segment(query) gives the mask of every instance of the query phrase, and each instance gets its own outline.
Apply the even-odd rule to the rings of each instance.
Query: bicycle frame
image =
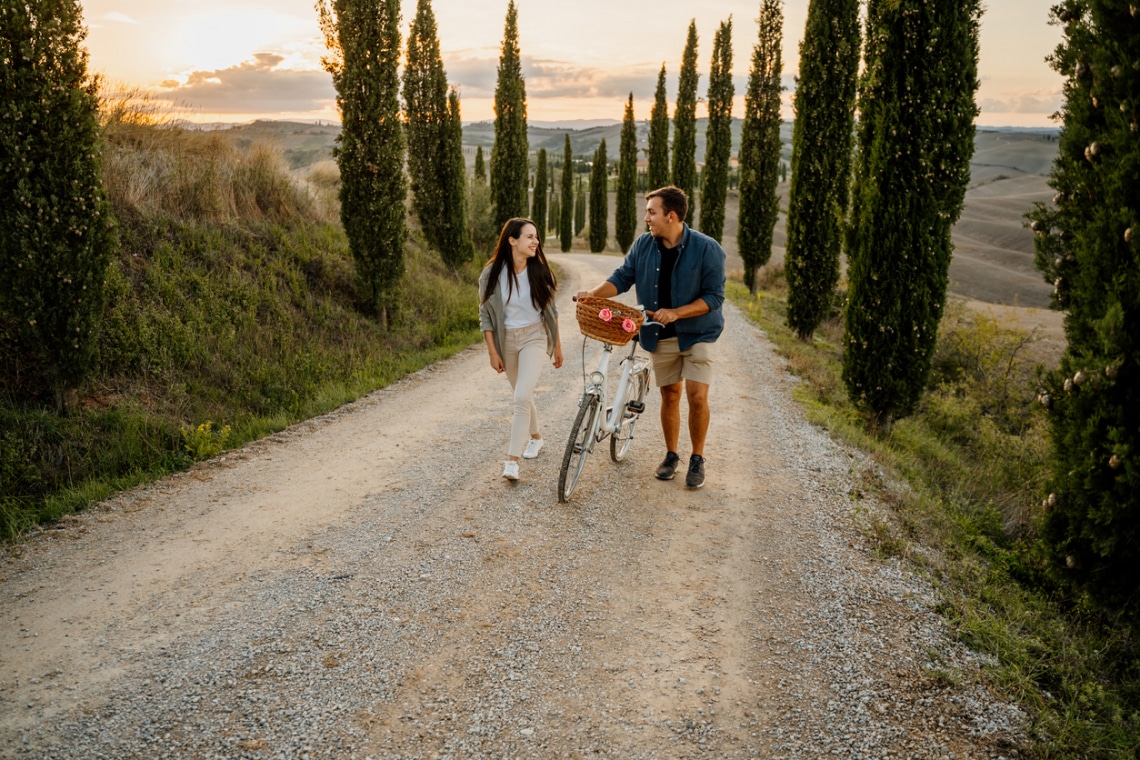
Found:
[[[640,341],[636,339],[631,340],[629,352],[621,361],[623,368],[614,396],[614,404],[608,416],[600,415],[601,421],[595,428],[591,437],[591,446],[617,431],[625,414],[625,408],[635,363],[635,353]],[[613,352],[613,345],[607,343],[603,345],[603,355],[597,369],[591,373],[583,395],[595,395],[604,403],[607,399],[606,385],[610,362]]]

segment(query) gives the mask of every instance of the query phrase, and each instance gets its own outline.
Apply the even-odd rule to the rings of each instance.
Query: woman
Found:
[[[543,252],[536,225],[528,219],[514,218],[505,223],[492,259],[485,266],[480,277],[480,326],[483,331],[492,369],[499,373],[505,372],[513,390],[513,414],[508,458],[504,465],[503,478],[518,480],[520,458],[536,458],[543,444],[534,399],[534,392],[542,367],[544,355],[553,357],[553,367],[561,368],[563,359],[555,305],[556,280]]]

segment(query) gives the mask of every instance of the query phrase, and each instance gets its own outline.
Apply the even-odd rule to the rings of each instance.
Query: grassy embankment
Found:
[[[479,340],[475,298],[476,266],[454,275],[412,234],[398,316],[387,332],[363,312],[353,264],[336,212],[336,172],[316,171],[297,183],[277,151],[264,143],[240,147],[222,134],[183,130],[127,100],[108,103],[104,170],[123,248],[109,271],[99,370],[80,391],[80,412],[58,415],[36,377],[13,356],[0,349],[0,540],[9,540],[32,527],[80,509],[116,491],[145,482],[335,408]]]
[[[1023,707],[1031,719],[1034,755],[1043,758],[1134,758],[1140,746],[1140,660],[1130,625],[1095,609],[1049,579],[1035,539],[1049,448],[1045,417],[1035,398],[1037,388],[1032,335],[951,303],[941,330],[931,386],[917,414],[897,422],[888,438],[871,437],[847,397],[841,377],[842,324],[838,316],[824,324],[811,345],[798,341],[786,325],[786,286],[781,271],[765,272],[767,280],[755,299],[740,283],[730,283],[730,297],[765,330],[803,382],[795,392],[812,421],[827,428],[834,436],[871,452],[879,468],[864,473],[865,485],[890,507],[887,514],[857,509],[862,525],[884,555],[898,557],[932,579],[942,595],[942,612],[959,640],[993,658],[983,675],[989,688]],[[962,677],[948,669],[940,675],[948,680]]]

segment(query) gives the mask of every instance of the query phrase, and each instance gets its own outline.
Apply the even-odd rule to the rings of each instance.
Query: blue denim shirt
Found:
[[[725,287],[725,254],[721,246],[712,238],[690,229],[686,223],[672,277],[672,304],[678,308],[701,298],[709,305],[709,312],[699,316],[677,320],[675,324],[679,349],[683,351],[700,342],[715,342],[724,328],[723,306]],[[635,285],[638,302],[648,310],[654,311],[659,308],[658,284],[661,256],[656,240],[648,233],[644,233],[634,242],[623,263],[608,279],[621,294]],[[650,353],[656,349],[660,328],[648,327],[641,332],[640,343]]]

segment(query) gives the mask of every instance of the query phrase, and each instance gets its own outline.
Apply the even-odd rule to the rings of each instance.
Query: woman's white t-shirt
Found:
[[[538,309],[532,304],[529,273],[526,269],[518,277],[517,287],[509,291],[508,284],[508,269],[504,265],[500,275],[500,291],[504,298],[505,325],[506,329],[515,329],[532,325],[540,321],[541,315]]]

